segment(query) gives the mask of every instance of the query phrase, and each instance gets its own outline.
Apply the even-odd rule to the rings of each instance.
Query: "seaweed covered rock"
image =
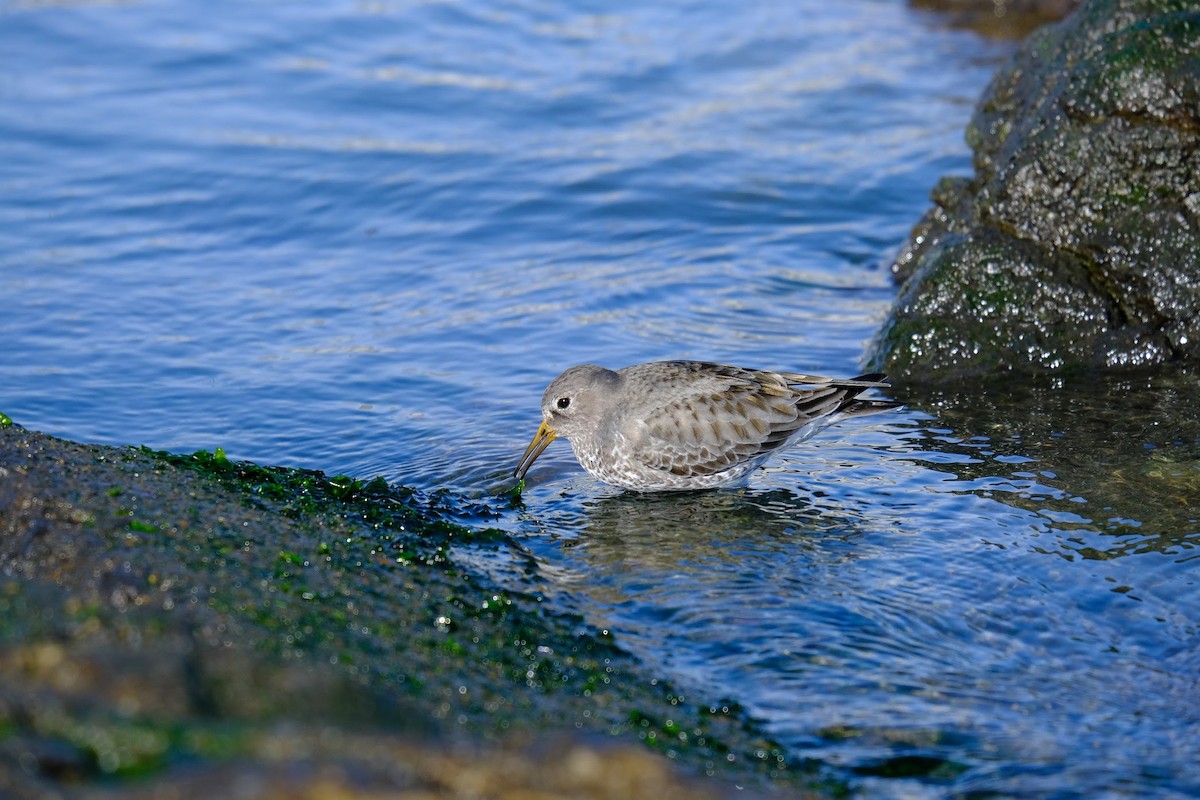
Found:
[[[1065,21],[1033,33],[1010,64],[997,74],[978,106],[966,135],[974,153],[974,178],[945,178],[932,193],[935,206],[917,225],[892,268],[904,285],[875,346],[874,364],[901,376],[944,379],[990,371],[1142,366],[1196,358],[1200,353],[1200,4],[1178,0],[1089,0]]]
[[[581,617],[545,602],[547,583],[521,542],[499,530],[464,528],[454,518],[486,519],[488,508],[463,499],[370,480],[232,461],[219,452],[184,455],[70,442],[21,428],[0,413],[0,798],[323,797],[501,797],[591,798],[731,796],[736,790],[719,775],[754,785],[767,797],[813,780],[802,761],[791,764],[737,703],[688,700]]]

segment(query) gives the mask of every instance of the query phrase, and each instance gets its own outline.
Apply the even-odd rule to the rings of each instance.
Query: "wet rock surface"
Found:
[[[219,453],[187,456],[71,443],[9,425],[0,429],[0,795],[7,797],[516,797],[717,797],[733,791],[727,780],[797,791],[814,778],[784,761],[780,753],[733,704],[704,705],[654,679],[604,633],[539,604],[537,567],[513,539],[497,531],[467,529],[450,521],[446,496],[423,497],[401,487],[228,461]],[[480,556],[526,578],[527,591],[501,590],[465,563]]]
[[[997,38],[1022,38],[1042,25],[1058,21],[1080,5],[1081,0],[909,0],[913,8],[936,12],[946,18],[952,26],[970,29],[982,35]]]
[[[974,152],[975,176],[944,179],[933,191],[934,208],[917,225],[892,268],[904,286],[875,347],[874,365],[906,380],[942,380],[999,370],[1135,367],[1194,359],[1200,352],[1200,11],[1193,4],[1167,0],[1090,0],[1065,20],[1034,32],[1010,65],[998,73],[978,106],[966,136]]]

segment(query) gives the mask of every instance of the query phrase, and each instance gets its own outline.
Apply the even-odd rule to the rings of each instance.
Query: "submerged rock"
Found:
[[[1090,0],[1066,20],[1033,33],[1010,64],[996,75],[978,106],[966,134],[974,153],[975,177],[944,179],[932,193],[935,206],[915,228],[892,268],[904,285],[875,346],[873,365],[910,380],[996,371],[1141,366],[1195,358],[1200,352],[1200,7],[1180,0]]]

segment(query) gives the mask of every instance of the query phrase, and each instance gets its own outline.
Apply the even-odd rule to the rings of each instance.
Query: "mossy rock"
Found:
[[[872,364],[906,380],[950,380],[959,375],[994,370],[1048,370],[1133,367],[1194,360],[1200,353],[1200,10],[1192,3],[1146,0],[1090,0],[1066,21],[1037,31],[986,90],[966,134],[974,153],[975,176],[942,180],[931,195],[936,205],[915,228],[892,268],[904,286],[874,349]]]

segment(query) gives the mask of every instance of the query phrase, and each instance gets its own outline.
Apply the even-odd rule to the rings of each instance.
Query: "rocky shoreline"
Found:
[[[794,791],[816,779],[757,732],[754,722],[729,701],[697,702],[648,673],[604,633],[540,604],[537,566],[514,540],[496,530],[470,530],[448,520],[449,502],[383,483],[233,462],[216,453],[184,455],[70,443],[11,424],[0,430],[0,731],[0,795],[22,797],[239,796],[238,786],[258,787],[244,797],[312,796],[318,784],[347,798],[408,790],[424,797],[461,796],[462,786],[477,785],[554,797],[725,796],[733,779],[767,793],[780,784]],[[507,565],[528,588],[502,590],[465,564],[480,555]]]

